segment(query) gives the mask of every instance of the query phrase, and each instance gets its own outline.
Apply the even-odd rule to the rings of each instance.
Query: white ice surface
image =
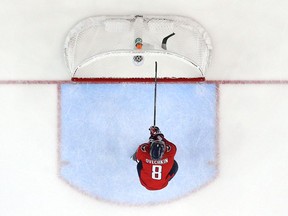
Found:
[[[0,216],[65,215],[74,216],[83,215],[151,215],[160,212],[164,215],[243,216],[269,216],[273,215],[284,216],[288,214],[287,201],[288,197],[287,148],[287,99],[288,95],[287,84],[220,85],[219,167],[220,171],[218,178],[207,187],[175,202],[151,207],[139,207],[119,206],[92,199],[79,193],[60,180],[55,173],[57,173],[57,102],[56,85],[12,85],[0,84],[0,149]],[[146,1],[123,0],[120,5],[117,0],[94,1],[90,0],[60,1],[29,0],[25,1],[13,0],[2,0],[0,10],[1,37],[0,46],[0,80],[68,80],[69,76],[63,60],[62,48],[67,31],[82,18],[100,14],[170,14],[190,16],[200,22],[210,34],[213,41],[214,51],[211,67],[207,74],[207,79],[228,80],[288,80],[288,61],[286,61],[288,43],[287,16],[288,1],[284,0],[273,1],[269,0],[218,1],[210,0],[173,1],[155,0],[151,4]]]

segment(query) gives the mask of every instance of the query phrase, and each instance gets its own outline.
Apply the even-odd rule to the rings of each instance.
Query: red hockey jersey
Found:
[[[161,160],[152,160],[150,154],[150,143],[145,143],[139,146],[137,152],[136,157],[138,161],[142,163],[142,168],[140,172],[140,176],[139,176],[141,184],[149,190],[158,190],[163,188],[167,186],[169,181],[170,180],[172,176],[168,175],[174,163],[174,157],[176,153],[177,149],[175,145],[169,141],[164,138],[163,139],[164,143],[165,141],[166,149],[163,156]]]

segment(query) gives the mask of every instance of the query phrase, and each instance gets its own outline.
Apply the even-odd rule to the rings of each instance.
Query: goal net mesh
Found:
[[[204,28],[198,23],[190,18],[177,16],[155,16],[150,15],[142,16],[97,16],[88,18],[81,21],[69,31],[65,41],[64,50],[65,59],[71,75],[72,80],[76,80],[119,79],[148,79],[154,77],[154,62],[157,61],[159,70],[158,74],[159,78],[182,79],[196,79],[200,78],[205,79],[205,73],[208,67],[210,60],[212,47],[210,37]],[[141,47],[136,48],[135,43],[139,38],[141,41]]]

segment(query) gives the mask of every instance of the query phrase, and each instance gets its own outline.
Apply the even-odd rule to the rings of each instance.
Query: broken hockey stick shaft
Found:
[[[173,33],[169,35],[164,38],[163,38],[162,42],[162,46],[161,47],[165,50],[167,50],[167,40],[171,37],[175,35],[174,31]]]
[[[156,105],[157,91],[157,61],[155,61],[155,79],[154,94],[154,120],[153,125],[156,126]]]

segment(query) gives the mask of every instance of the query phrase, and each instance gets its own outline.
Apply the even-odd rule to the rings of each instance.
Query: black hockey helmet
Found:
[[[154,140],[151,142],[150,151],[150,155],[152,160],[159,160],[163,157],[165,150],[166,147],[164,142],[160,140]]]

